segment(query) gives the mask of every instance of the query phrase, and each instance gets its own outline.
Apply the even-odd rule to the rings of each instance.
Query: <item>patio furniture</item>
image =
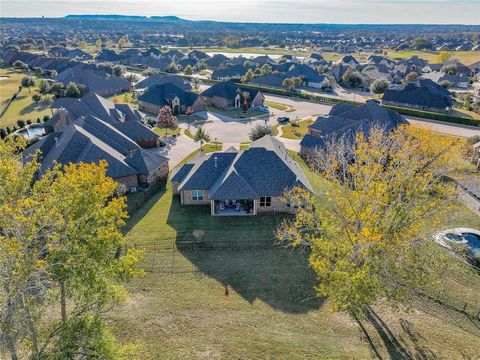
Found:
[[[241,204],[239,203],[237,203],[235,207],[236,211],[240,211]]]
[[[225,210],[225,206],[223,202],[220,202],[219,207],[220,210],[223,211]]]

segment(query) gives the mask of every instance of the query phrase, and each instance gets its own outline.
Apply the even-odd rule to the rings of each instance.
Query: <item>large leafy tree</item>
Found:
[[[167,129],[171,129],[173,130],[177,128],[178,126],[177,118],[173,115],[172,110],[169,106],[165,106],[161,108],[159,113],[157,117],[157,123],[158,127],[163,128],[164,128],[167,133]]]
[[[137,270],[138,252],[132,251],[121,257],[117,251],[124,241],[121,231],[126,216],[124,199],[115,197],[116,183],[106,176],[107,164],[73,164],[63,167],[57,166],[32,184],[32,180],[40,166],[35,159],[23,164],[16,155],[21,144],[8,141],[0,143],[0,186],[3,190],[0,202],[0,299],[1,307],[0,326],[2,347],[7,349],[12,359],[19,359],[19,353],[28,354],[33,358],[75,358],[81,355],[85,358],[116,358],[117,346],[102,323],[101,314],[110,305],[122,300],[125,295],[121,282],[141,273]],[[58,316],[46,316],[46,309],[58,309]],[[68,341],[74,331],[76,341]]]
[[[388,135],[379,129],[372,130],[368,138],[361,134],[356,136],[356,144],[353,150],[349,139],[336,139],[327,145],[327,150],[319,152],[311,158],[311,163],[319,172],[319,176],[324,179],[326,192],[318,196],[313,195],[302,189],[295,189],[286,193],[285,198],[291,205],[300,207],[294,221],[286,221],[278,228],[276,236],[281,241],[296,247],[307,247],[311,250],[309,261],[319,280],[317,288],[318,293],[331,299],[335,310],[346,311],[355,316],[362,315],[371,304],[380,298],[398,299],[431,286],[441,267],[441,262],[428,251],[431,242],[426,234],[438,227],[443,216],[449,211],[453,192],[452,187],[443,181],[442,175],[446,168],[460,161],[460,144],[458,140],[433,134],[429,131],[403,127]]]

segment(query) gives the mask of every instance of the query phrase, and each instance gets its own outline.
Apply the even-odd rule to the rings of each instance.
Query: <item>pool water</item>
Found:
[[[463,233],[462,236],[468,243],[470,251],[475,254],[480,254],[480,235],[475,234],[471,233]]]

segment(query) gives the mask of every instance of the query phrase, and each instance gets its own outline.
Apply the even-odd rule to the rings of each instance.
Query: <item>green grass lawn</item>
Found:
[[[160,136],[164,137],[177,136],[178,136],[180,132],[180,128],[173,129],[165,128],[154,127],[153,130],[156,133]]]
[[[275,102],[265,101],[265,105],[278,110],[288,112],[292,112],[296,110],[294,107],[284,104]]]
[[[23,88],[14,101],[10,105],[7,111],[0,119],[0,127],[4,127],[8,126],[12,127],[16,125],[17,120],[22,119],[25,121],[30,120],[35,123],[38,118],[43,119],[44,115],[52,116],[50,108],[48,109],[49,104],[44,102],[46,96],[43,96],[41,101],[38,104],[33,101],[32,97],[37,91],[40,80],[34,75],[31,75],[35,78],[36,86],[29,88]],[[0,107],[3,110],[9,100],[18,90],[21,83],[21,79],[27,75],[26,73],[10,68],[0,68],[0,78],[5,78],[0,81]]]
[[[310,126],[315,121],[311,120],[304,120],[302,121],[298,121],[298,126],[293,126],[292,123],[283,126],[282,129],[282,133],[281,137],[287,138],[290,139],[295,139],[297,140],[302,138],[308,131],[308,126]]]

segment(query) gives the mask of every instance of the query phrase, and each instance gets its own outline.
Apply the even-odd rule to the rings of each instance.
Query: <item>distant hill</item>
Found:
[[[99,14],[93,15],[81,14],[79,15],[68,15],[64,17],[67,19],[72,19],[77,20],[81,19],[86,20],[124,20],[137,21],[141,20],[143,21],[147,20],[161,22],[184,22],[189,21],[180,18],[176,16],[154,16],[150,17],[144,16],[117,15],[103,15]]]
[[[69,15],[65,16],[65,18],[70,19],[75,19],[96,20],[144,20],[148,18],[145,16],[140,16],[118,15],[90,15],[84,14],[86,15],[79,14],[81,15]]]

